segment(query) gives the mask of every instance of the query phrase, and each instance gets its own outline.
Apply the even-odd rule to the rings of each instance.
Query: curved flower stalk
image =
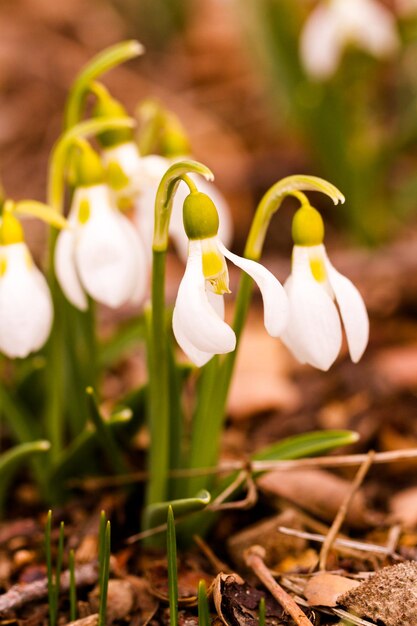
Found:
[[[24,240],[23,231],[19,222],[9,211],[5,210],[0,225],[0,351],[12,358],[18,357],[23,358],[32,352],[39,350],[45,343],[50,333],[53,317],[52,300],[46,280],[34,263],[29,250]]]
[[[174,160],[156,155],[140,156],[137,145],[133,141],[120,144],[103,150],[103,159],[108,168],[111,180],[112,172],[116,172],[118,166],[125,177],[119,176],[119,180],[125,180],[125,186],[114,185],[116,196],[122,199],[128,197],[133,198],[134,206],[134,221],[147,250],[151,251],[154,225],[154,207],[157,189],[161,179],[170,166],[186,157],[178,158]],[[219,234],[227,246],[232,240],[232,226],[229,208],[223,196],[213,184],[207,182],[202,177],[190,174],[190,178],[197,184],[200,190],[208,195],[216,205],[219,215]],[[188,247],[188,239],[184,231],[182,217],[182,209],[184,201],[189,191],[183,183],[178,189],[173,202],[172,213],[169,229],[169,233],[181,258],[185,261],[187,257]]]
[[[328,370],[335,360],[340,351],[342,342],[342,320],[352,361],[357,362],[362,356],[368,342],[369,332],[369,321],[365,305],[360,294],[351,281],[337,271],[328,259],[323,243],[324,229],[322,219],[318,212],[308,204],[298,210],[294,217],[293,230],[294,246],[292,260],[292,271],[284,286],[288,295],[290,310],[289,323],[281,339],[300,362],[309,364],[323,370]]]
[[[207,195],[201,192],[195,191],[188,195],[184,203],[184,224],[189,240],[189,251],[185,273],[180,285],[173,314],[173,326],[174,334],[179,344],[190,359],[198,366],[204,365],[216,354],[223,354],[233,351],[237,345],[234,330],[224,322],[224,309],[223,294],[229,293],[229,279],[225,257],[249,275],[259,285],[264,303],[264,321],[266,329],[271,336],[278,337],[283,331],[287,323],[288,313],[288,304],[284,289],[272,273],[260,264],[232,253],[225,247],[218,235],[219,221],[215,205]]]
[[[134,221],[148,253],[151,256],[155,217],[154,208],[159,183],[170,166],[189,157],[177,154],[174,159],[152,154],[141,156],[138,146],[133,139],[133,133],[128,129],[104,133],[99,137],[104,147],[102,156],[107,172],[107,179],[114,192],[116,198],[121,207],[134,205]],[[188,192],[187,186],[183,183],[178,188],[173,200],[172,211],[169,227],[169,233],[182,259],[186,262],[188,249],[188,239],[184,231],[182,217],[182,207]],[[220,221],[219,233],[227,246],[232,238],[232,225],[229,208],[224,198],[218,190],[201,176],[189,174],[190,179],[197,183],[202,191],[212,198],[218,209]],[[98,99],[94,112],[97,117],[104,119],[109,116],[128,117],[122,104],[112,97],[101,84],[95,83],[91,89]],[[172,121],[170,127],[171,132],[166,132],[167,138],[173,134],[176,139],[175,144],[185,148],[186,142],[182,135],[182,141],[178,142],[178,133],[176,128],[172,129]],[[169,112],[158,110],[153,116],[157,122],[162,115],[163,120],[158,122],[164,124],[169,118]]]
[[[115,309],[128,301],[137,303],[142,301],[146,292],[148,270],[143,245],[130,221],[115,207],[109,189],[104,183],[104,173],[99,158],[87,143],[82,142],[78,144],[82,152],[77,163],[80,186],[75,191],[68,219],[70,226],[68,230],[61,232],[57,240],[55,252],[55,264],[56,274],[61,287],[69,301],[80,310],[88,309],[87,294],[97,301]]]
[[[300,43],[300,54],[303,65],[308,75],[317,80],[325,80],[331,77],[336,71],[344,50],[350,43],[378,58],[385,58],[395,53],[399,47],[400,42],[394,17],[381,3],[374,0],[330,0],[326,2],[320,2],[307,19],[301,34]]]

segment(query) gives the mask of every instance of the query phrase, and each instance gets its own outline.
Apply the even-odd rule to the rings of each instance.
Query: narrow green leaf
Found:
[[[266,619],[266,616],[265,597],[261,597],[259,604],[258,613],[259,616],[258,621],[258,626],[265,626]]]
[[[75,621],[77,618],[77,595],[75,575],[75,559],[74,550],[70,550],[69,555],[69,562],[70,584],[69,592],[70,602],[70,621]]]
[[[52,565],[51,543],[52,521],[52,511],[48,510],[45,532],[45,547],[47,571],[47,578],[49,614],[49,622],[50,626],[54,626],[56,618],[55,596],[54,587]]]
[[[103,582],[104,567],[105,557],[105,539],[106,519],[106,515],[104,511],[101,511],[100,518],[99,526],[98,545],[98,551],[99,573],[98,580],[100,589],[102,588]]]
[[[153,528],[164,524],[169,510],[171,509],[176,516],[181,517],[204,509],[211,502],[211,496],[208,491],[202,490],[196,497],[183,499],[173,500],[169,502],[156,503],[147,507],[145,514],[145,528]]]
[[[177,557],[176,536],[174,516],[172,506],[168,506],[167,519],[167,549],[168,571],[168,590],[170,614],[170,626],[178,626],[178,591],[177,568]]]
[[[2,481],[9,477],[21,464],[29,458],[35,455],[44,453],[50,450],[50,441],[42,440],[32,442],[23,443],[14,447],[0,455],[0,494],[2,490],[1,485]]]
[[[64,547],[64,533],[65,529],[63,520],[60,524],[58,547],[57,560],[55,574],[55,586],[54,593],[55,597],[56,617],[58,616],[59,597],[60,591],[60,580],[62,567]]]
[[[208,605],[207,594],[206,589],[206,585],[204,580],[200,580],[198,588],[198,622],[199,626],[210,626],[210,615]]]
[[[98,622],[98,626],[105,626],[106,624],[107,601],[108,587],[110,568],[111,540],[111,528],[110,521],[107,521],[104,533],[103,558],[102,561],[102,572],[100,590],[99,617]]]
[[[296,459],[320,455],[333,449],[339,447],[352,444],[358,441],[359,436],[356,432],[345,430],[326,430],[322,431],[314,431],[290,437],[264,448],[253,455],[252,460],[285,460]]]
[[[86,459],[96,456],[96,450],[100,444],[97,431],[92,429],[87,425],[83,432],[80,433],[60,455],[54,467],[50,478],[58,483],[69,477],[78,476],[83,473],[83,468]],[[124,430],[131,432],[130,425],[132,421],[132,413],[130,409],[126,408],[119,408],[110,418],[110,420],[103,422],[103,427],[109,430],[114,439],[118,434],[122,435]]]
[[[125,461],[111,430],[106,426],[106,422],[100,412],[94,392],[93,388],[89,387],[85,390],[89,401],[90,417],[92,422],[96,430],[98,440],[102,448],[106,458],[113,468],[115,473],[122,474],[128,472],[128,467]]]

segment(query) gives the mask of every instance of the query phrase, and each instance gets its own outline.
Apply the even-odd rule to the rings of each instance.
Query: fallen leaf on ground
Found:
[[[304,589],[304,594],[310,606],[325,606],[332,607],[337,605],[339,596],[359,586],[359,582],[343,576],[328,573],[324,572],[320,572],[309,579]]]
[[[265,474],[256,480],[260,490],[268,496],[283,498],[326,521],[332,522],[351,486],[350,482],[327,471],[316,469],[295,469],[286,471],[276,470]],[[361,489],[354,494],[346,518],[347,524],[354,528],[364,528],[375,523],[377,519],[376,514],[366,506],[366,499]]]

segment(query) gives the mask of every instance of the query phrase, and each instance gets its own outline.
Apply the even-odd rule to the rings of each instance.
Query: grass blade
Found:
[[[46,555],[47,575],[48,585],[47,583],[48,591],[49,619],[50,626],[54,626],[56,617],[55,602],[55,595],[53,577],[52,566],[51,543],[52,517],[52,511],[48,510],[45,532],[45,549]]]
[[[103,535],[103,548],[102,557],[100,560],[101,577],[100,578],[100,596],[99,613],[98,626],[106,626],[107,599],[110,564],[111,540],[111,528],[110,521],[107,521]]]
[[[198,588],[198,622],[199,626],[210,626],[210,615],[208,605],[207,594],[206,589],[206,585],[204,580],[200,580]]]
[[[69,592],[70,606],[70,621],[75,621],[77,618],[77,596],[75,576],[75,561],[74,550],[70,550],[69,555],[69,562],[70,584]]]
[[[265,597],[261,597],[259,604],[258,613],[259,617],[258,618],[258,626],[265,626],[266,618],[266,616]]]
[[[177,559],[176,536],[174,517],[173,510],[171,506],[168,507],[167,524],[167,548],[168,570],[168,589],[170,613],[170,626],[178,626],[178,591],[177,568]]]

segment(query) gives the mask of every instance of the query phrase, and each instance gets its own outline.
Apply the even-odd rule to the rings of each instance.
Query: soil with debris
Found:
[[[256,626],[260,597],[266,598],[266,625],[346,624],[390,626],[417,625],[417,455],[406,454],[417,447],[417,229],[416,225],[377,251],[347,251],[335,235],[329,246],[335,266],[359,286],[371,315],[371,342],[360,364],[351,364],[345,347],[335,366],[326,374],[298,365],[280,343],[266,336],[261,321],[261,309],[254,305],[242,343],[229,404],[229,416],[223,441],[222,460],[245,460],[252,451],[287,436],[323,428],[352,429],[361,435],[358,443],[337,455],[393,452],[391,462],[380,463],[376,456],[362,484],[352,491],[356,468],[339,461],[332,469],[313,465],[268,471],[256,483],[256,495],[233,511],[223,511],[207,540],[196,538],[193,547],[179,550],[179,617],[181,626],[197,624],[197,586],[202,578],[208,584],[212,619],[234,626]],[[219,185],[227,196],[238,219],[237,246],[242,244],[256,198],[279,177],[305,168],[303,151],[285,145],[285,162],[279,158],[282,148],[273,133],[256,72],[249,64],[229,20],[219,19],[219,2],[204,0],[205,18],[190,22],[183,37],[173,37],[169,48],[151,48],[147,57],[108,76],[107,83],[131,110],[140,98],[156,94],[187,123],[196,157],[215,168]],[[73,76],[94,52],[131,34],[136,26],[123,15],[120,3],[78,0],[62,5],[45,0],[17,0],[2,3],[0,10],[2,75],[0,138],[0,164],[4,184],[10,196],[44,198],[46,157],[59,132],[65,97]],[[108,600],[108,624],[169,624],[166,554],[145,549],[141,542],[127,543],[129,537],[139,532],[143,483],[124,488],[113,484],[111,476],[101,480],[77,481],[71,500],[54,509],[54,520],[65,520],[66,548],[75,550],[78,624],[97,624],[97,537],[100,512],[103,508],[112,522],[112,553]],[[0,625],[36,626],[48,622],[44,532],[46,513],[28,476],[22,476],[8,503],[6,519],[0,526]],[[110,400],[139,380],[143,370],[142,357],[133,354],[106,378],[104,394]],[[281,243],[281,230],[276,226],[267,249],[266,264],[283,281],[289,273],[289,244],[282,246],[279,257],[274,246]],[[255,544],[264,550],[263,561],[278,585],[267,589],[256,567],[249,566],[245,554]],[[69,623],[68,571],[62,573],[58,623]],[[178,261],[170,259],[171,298],[181,271]],[[288,612],[289,601],[294,599],[307,621],[294,621]],[[44,231],[31,229],[32,244],[41,249]],[[136,460],[143,465],[143,443],[138,437]],[[115,321],[103,316],[104,327]],[[58,528],[52,536],[57,547]]]

